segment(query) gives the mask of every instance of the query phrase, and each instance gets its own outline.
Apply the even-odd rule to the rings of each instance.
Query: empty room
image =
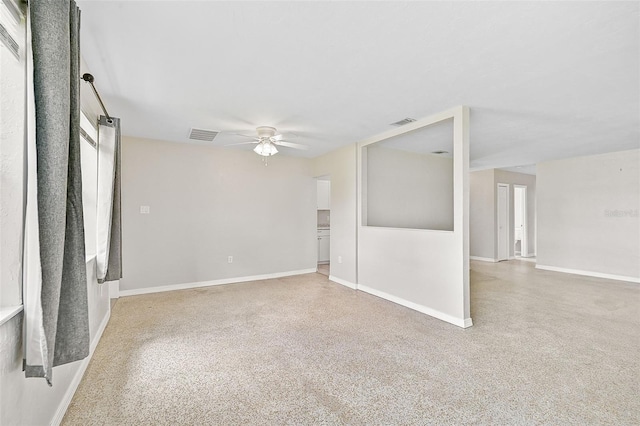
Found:
[[[640,3],[623,1],[370,1],[232,1],[0,0],[0,425],[601,425],[638,425],[640,420]]]

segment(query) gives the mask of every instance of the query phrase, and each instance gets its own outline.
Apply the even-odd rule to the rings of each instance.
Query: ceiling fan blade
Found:
[[[283,136],[282,134],[278,134],[271,137],[272,141],[278,141],[282,140]]]
[[[284,141],[275,141],[274,144],[279,146],[283,146],[296,149],[306,150],[310,149],[305,145],[303,145],[295,143]]]
[[[240,145],[253,144],[257,144],[260,142],[256,141],[252,141],[250,142],[243,142],[235,143],[224,145],[225,146],[235,146]]]
[[[232,135],[239,136],[251,139],[258,141],[259,141],[259,138],[255,137],[257,136],[253,136],[237,133],[231,133]]]

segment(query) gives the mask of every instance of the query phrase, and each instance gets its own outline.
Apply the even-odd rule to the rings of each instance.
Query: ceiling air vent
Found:
[[[192,128],[189,135],[189,139],[193,140],[206,141],[211,142],[216,137],[219,132],[210,130]]]
[[[394,123],[391,123],[392,126],[402,126],[412,122],[415,122],[416,120],[412,118],[406,118]]]

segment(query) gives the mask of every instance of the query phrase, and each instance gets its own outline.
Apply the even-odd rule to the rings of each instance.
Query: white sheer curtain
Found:
[[[101,120],[98,131],[98,179],[97,202],[97,220],[96,224],[97,232],[97,277],[100,283],[105,280],[107,272],[109,259],[114,186],[116,141],[115,126],[107,126],[105,121]]]
[[[42,321],[43,317],[41,300],[42,280],[38,215],[36,157],[35,122],[35,104],[33,88],[33,60],[31,46],[31,24],[29,14],[27,14],[27,128],[27,198],[26,202],[23,265],[23,282],[26,284],[23,289],[23,301],[26,319],[24,328],[25,356],[27,365],[44,365],[47,349]]]

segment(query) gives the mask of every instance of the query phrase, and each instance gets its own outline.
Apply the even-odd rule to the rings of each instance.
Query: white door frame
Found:
[[[528,251],[528,221],[527,212],[528,208],[527,201],[527,185],[518,185],[514,184],[514,201],[516,196],[516,188],[521,189],[522,191],[522,216],[523,224],[521,246],[521,257],[525,258],[529,256]],[[515,230],[514,232],[514,245],[515,243]],[[514,211],[514,220],[515,218],[515,209]],[[514,203],[514,209],[515,207],[515,201]],[[515,222],[514,225],[515,228]]]
[[[509,184],[501,183],[497,183],[496,204],[496,261],[509,260],[511,250],[510,225],[509,227],[510,219],[510,210],[509,193],[510,191]],[[500,188],[506,188],[506,197],[504,209],[507,210],[502,212],[506,219],[506,234],[502,242],[506,247],[506,257],[500,254],[501,243],[500,232],[500,198],[499,196]]]

